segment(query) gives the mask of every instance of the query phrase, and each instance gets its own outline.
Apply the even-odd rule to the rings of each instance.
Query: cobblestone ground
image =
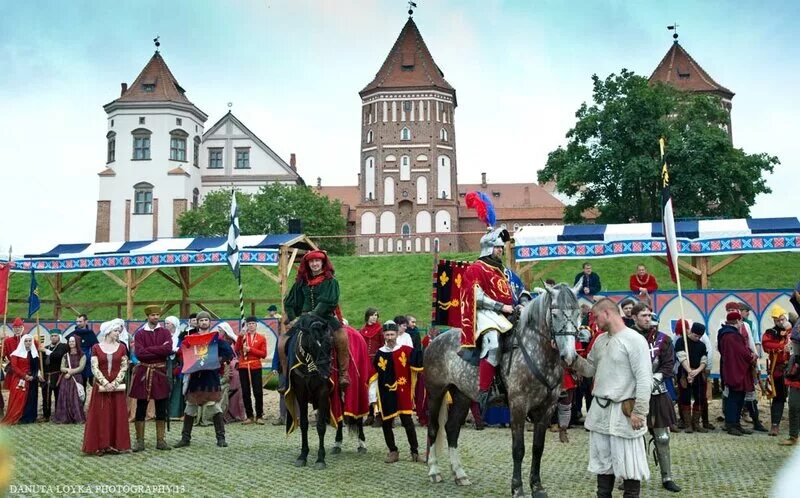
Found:
[[[344,453],[337,455],[330,454],[334,434],[329,431],[326,439],[328,450],[328,469],[295,468],[292,464],[299,452],[300,433],[285,437],[280,427],[232,424],[228,426],[229,448],[216,448],[212,427],[196,427],[191,447],[167,452],[154,450],[155,426],[147,423],[147,452],[103,457],[83,456],[80,451],[84,426],[43,424],[10,427],[6,432],[16,456],[11,485],[122,485],[126,484],[183,485],[185,492],[170,496],[479,496],[506,496],[510,494],[511,458],[509,429],[493,428],[478,432],[468,426],[462,431],[461,444],[463,464],[474,485],[459,489],[449,476],[440,484],[429,484],[426,465],[410,462],[403,430],[397,427],[395,433],[403,460],[391,466],[383,462],[386,452],[380,428],[366,428],[368,454],[357,455],[354,439],[346,435]],[[778,439],[761,435],[732,437],[717,431],[707,434],[677,434],[673,436],[672,452],[675,480],[684,490],[683,496],[746,497],[767,497],[774,476],[792,449],[777,445]],[[588,456],[588,434],[581,427],[569,430],[570,444],[559,444],[556,433],[548,433],[543,465],[543,480],[551,497],[594,497],[595,478],[586,472]],[[661,489],[657,468],[650,463],[653,479],[643,486],[643,496],[676,496]],[[530,464],[530,449],[528,445],[522,472],[528,494],[527,475]],[[179,438],[180,422],[173,422],[168,438],[173,443]],[[316,449],[316,433],[311,433],[312,464]],[[417,428],[419,440],[424,441],[425,429]]]

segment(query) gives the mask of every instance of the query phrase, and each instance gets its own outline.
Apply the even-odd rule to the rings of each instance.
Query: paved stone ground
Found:
[[[467,426],[462,433],[462,461],[474,485],[464,488],[457,487],[446,473],[446,481],[436,485],[428,483],[426,466],[410,462],[402,428],[394,429],[403,460],[390,466],[383,462],[386,452],[380,429],[366,428],[368,454],[356,454],[355,439],[345,436],[345,451],[340,455],[330,455],[334,435],[330,430],[326,439],[328,469],[295,468],[292,464],[299,452],[299,432],[285,438],[280,427],[232,424],[228,426],[229,448],[216,448],[212,427],[196,427],[191,448],[162,452],[154,450],[155,426],[149,422],[147,429],[147,451],[143,453],[101,457],[83,456],[80,451],[84,426],[43,424],[9,427],[5,432],[16,456],[11,485],[47,484],[94,485],[111,484],[183,485],[186,492],[170,496],[443,496],[506,496],[510,494],[511,458],[509,430],[496,428],[478,432]],[[717,431],[707,434],[678,434],[673,436],[672,450],[675,479],[684,489],[683,496],[744,497],[766,497],[779,468],[791,452],[791,448],[777,446],[778,439],[764,435],[732,437]],[[569,430],[571,443],[560,444],[555,433],[549,433],[543,463],[543,479],[551,497],[594,496],[595,478],[586,472],[588,456],[588,434],[581,427]],[[643,486],[643,496],[676,496],[661,489],[657,468],[650,464],[654,478]],[[179,422],[173,422],[169,440],[174,443],[179,437]],[[522,474],[526,482],[530,463],[530,450],[528,446]],[[312,457],[316,450],[316,434],[312,432]],[[425,430],[417,428],[419,440],[424,442]]]

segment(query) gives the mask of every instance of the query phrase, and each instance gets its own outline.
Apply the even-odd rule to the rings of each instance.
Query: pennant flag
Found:
[[[0,314],[5,315],[7,312],[7,306],[8,292],[11,263],[10,262],[6,263],[0,263]]]
[[[30,318],[40,309],[39,288],[35,276],[33,269],[31,272],[31,280],[30,291],[28,301],[29,306],[28,309],[28,318]]]
[[[238,207],[236,201],[235,189],[232,193],[230,219],[230,224],[228,232],[227,245],[227,261],[230,268],[236,278],[240,279],[239,247],[238,242],[240,232],[238,216]]]
[[[181,351],[183,364],[182,373],[187,374],[203,370],[215,370],[220,368],[220,363],[218,351],[218,334],[214,332],[203,334],[192,334],[185,336],[181,344]]]
[[[675,226],[673,205],[670,192],[670,181],[667,164],[665,157],[665,141],[662,136],[659,141],[662,163],[661,174],[661,183],[662,189],[661,194],[663,231],[665,236],[667,249],[666,254],[670,274],[673,282],[677,283],[678,275],[678,250]]]

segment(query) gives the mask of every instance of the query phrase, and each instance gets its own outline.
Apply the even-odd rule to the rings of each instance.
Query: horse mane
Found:
[[[547,326],[549,317],[548,313],[549,309],[552,304],[552,295],[546,289],[542,289],[545,291],[540,293],[531,301],[525,306],[521,312],[518,325],[527,329],[535,329],[540,326],[542,330]],[[572,288],[563,282],[551,287],[558,291],[556,298],[556,306],[560,309],[566,309],[575,304],[573,302],[576,298],[572,292]]]

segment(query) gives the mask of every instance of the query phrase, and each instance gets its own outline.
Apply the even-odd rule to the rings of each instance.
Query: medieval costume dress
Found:
[[[222,395],[220,403],[220,408],[224,415],[224,420],[226,423],[235,422],[239,422],[247,420],[239,377],[236,373],[238,370],[238,358],[234,350],[234,355],[230,362],[223,365],[223,369],[220,381],[221,381]],[[226,341],[232,348],[236,341],[236,336],[229,324],[224,322],[220,323],[218,332],[220,339]]]
[[[92,382],[93,375],[91,369],[91,352],[94,345],[98,344],[98,340],[94,331],[91,328],[83,329],[76,328],[65,337],[65,342],[68,342],[70,337],[74,335],[79,341],[80,346],[86,360],[86,364],[82,373],[82,381],[84,386]]]
[[[32,423],[36,422],[38,411],[39,369],[38,343],[30,334],[20,339],[15,349],[10,356],[10,371],[8,376],[9,394],[8,404],[5,416],[1,422],[7,425]],[[24,338],[31,337],[32,343],[29,350],[26,350]]]
[[[774,305],[772,311],[772,319],[778,322],[771,328],[765,331],[762,337],[762,345],[768,356],[767,364],[768,382],[771,387],[766,394],[771,398],[771,423],[770,436],[777,436],[788,395],[784,374],[784,370],[790,357],[787,347],[790,338],[791,326],[785,311],[780,306]]]
[[[581,376],[594,378],[593,399],[584,426],[590,433],[589,463],[587,471],[599,475],[614,475],[625,480],[645,481],[650,478],[644,439],[648,428],[633,429],[630,420],[623,412],[623,401],[634,399],[632,412],[642,417],[648,417],[653,376],[652,367],[647,341],[637,332],[627,328],[615,334],[603,333],[596,338],[586,359],[578,357],[572,366]]]
[[[61,375],[58,380],[59,394],[56,404],[56,408],[51,420],[56,424],[85,423],[84,402],[80,397],[77,386],[82,384],[82,373],[85,369],[86,358],[81,349],[79,340],[76,335],[77,347],[76,353],[69,352],[63,356],[61,364]]]
[[[42,406],[43,417],[47,420],[51,417],[53,405],[52,400],[57,405],[59,393],[59,389],[58,380],[61,375],[61,363],[64,356],[68,351],[68,347],[62,336],[57,344],[48,344],[45,348],[44,354],[45,380],[47,386],[45,397]],[[59,333],[58,329],[51,329],[51,336]]]
[[[373,360],[377,352],[384,343],[381,323],[377,322],[369,324],[369,316],[365,316],[365,325],[358,331],[366,342],[369,367],[369,371],[367,375],[370,379],[375,372],[372,369]],[[377,391],[370,389],[368,393],[370,406],[369,416],[365,422],[368,426],[375,421],[375,406],[377,402]],[[378,314],[376,309],[373,314]]]
[[[727,432],[732,435],[740,436],[749,432],[741,427],[741,413],[745,403],[745,394],[754,390],[754,382],[752,370],[756,357],[748,345],[746,338],[741,333],[736,321],[742,319],[739,311],[732,311],[727,314],[729,322],[722,326],[717,335],[718,348],[720,355],[720,371],[727,395],[723,407]]]
[[[177,419],[182,418],[185,407],[185,402],[182,390],[182,377],[180,373],[180,368],[175,354],[178,350],[180,346],[180,322],[177,317],[170,316],[163,320],[173,326],[172,338],[173,354],[169,356],[167,368],[171,381],[171,388],[168,405],[168,415],[170,419]]]
[[[397,345],[390,349],[385,345],[377,352],[373,362],[375,373],[370,382],[377,382],[379,407],[383,417],[382,427],[385,440],[390,453],[387,457],[386,462],[391,463],[398,461],[398,449],[395,443],[393,428],[394,418],[399,417],[406,433],[410,447],[412,461],[419,461],[419,455],[417,437],[411,415],[413,411],[413,396],[417,372],[421,371],[421,360],[411,347],[403,345]],[[398,326],[392,322],[387,322],[383,328]]]
[[[677,383],[679,387],[679,400],[680,412],[687,432],[707,432],[706,428],[700,423],[703,403],[706,393],[706,383],[703,371],[690,381],[689,374],[683,365],[684,361],[688,362],[690,371],[708,363],[708,352],[704,343],[700,340],[695,341],[689,338],[688,343],[688,354],[684,343],[683,330],[683,321],[679,321],[676,327],[676,335],[675,350],[678,361]],[[701,336],[705,335],[705,325],[696,322],[691,325],[691,333]]]
[[[92,349],[91,367],[95,378],[95,384],[89,405],[84,432],[83,452],[89,454],[115,453],[131,450],[131,444],[126,401],[125,380],[129,364],[126,345],[120,342],[112,353],[106,353],[98,343]]]
[[[266,341],[264,337],[256,332],[247,331],[236,339],[234,350],[238,356],[237,370],[233,371],[233,376],[238,376],[243,398],[247,421],[262,423],[264,414],[263,403],[262,361],[266,356]],[[254,316],[247,319],[247,323],[257,322]],[[244,348],[246,343],[248,350],[245,355]],[[255,412],[253,405],[255,400]]]

